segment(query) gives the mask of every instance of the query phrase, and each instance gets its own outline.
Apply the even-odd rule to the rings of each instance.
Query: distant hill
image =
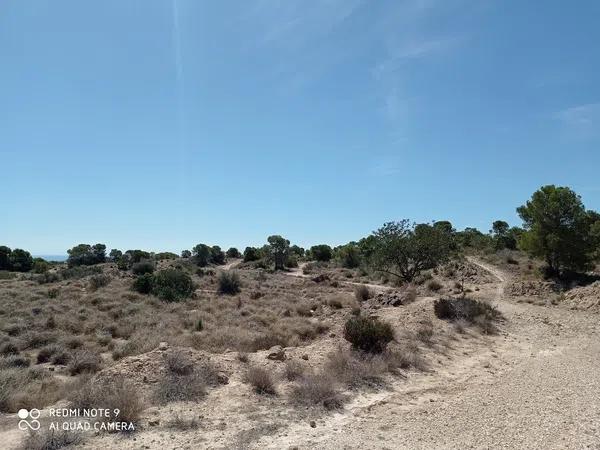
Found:
[[[53,261],[62,262],[67,260],[68,256],[66,255],[32,255],[35,257],[39,257],[44,259],[47,261]]]

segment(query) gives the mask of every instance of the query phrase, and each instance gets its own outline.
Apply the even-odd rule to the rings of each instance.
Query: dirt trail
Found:
[[[341,413],[326,417],[318,422],[316,428],[310,428],[305,424],[293,424],[274,436],[265,436],[252,448],[304,448],[335,449],[357,448],[406,449],[449,449],[482,448],[563,449],[600,448],[600,347],[598,318],[588,314],[554,307],[545,307],[509,302],[503,298],[504,285],[510,276],[472,257],[470,261],[497,276],[499,282],[482,295],[493,299],[507,320],[500,335],[488,338],[487,347],[465,357],[457,357],[435,373],[411,376],[406,382],[398,382],[391,391],[361,395]]]
[[[339,283],[350,286],[365,286],[377,292],[382,291],[394,289],[394,287],[377,284],[366,283],[346,281],[344,280],[342,281],[338,280],[338,284]],[[303,269],[309,262],[304,262],[300,263],[298,267],[283,272],[285,275],[302,278],[310,278],[316,275],[312,274],[304,274]]]

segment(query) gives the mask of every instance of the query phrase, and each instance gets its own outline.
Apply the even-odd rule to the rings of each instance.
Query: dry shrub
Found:
[[[218,371],[211,363],[207,362],[197,365],[186,355],[178,350],[165,354],[165,362],[166,374],[160,379],[156,389],[155,396],[159,403],[164,404],[177,401],[196,401],[202,398],[206,394],[207,386],[219,384]]]
[[[334,380],[328,375],[323,373],[311,374],[306,375],[300,379],[297,385],[293,386],[290,392],[290,400],[293,404],[308,406],[322,406],[329,410],[342,408],[344,400]]]
[[[218,293],[221,294],[234,295],[240,292],[241,288],[241,283],[239,275],[235,272],[224,271],[219,274],[218,283]]]
[[[15,412],[22,408],[41,408],[54,403],[64,396],[65,385],[45,371],[37,369],[12,368],[0,370],[0,411],[5,412]]]
[[[388,368],[392,371],[396,369],[413,369],[421,371],[426,371],[428,367],[426,362],[421,355],[418,345],[411,340],[405,340],[400,343],[387,350],[385,353],[385,357],[388,364]]]
[[[193,415],[191,418],[187,418],[183,417],[177,413],[176,413],[172,420],[168,421],[166,425],[168,429],[173,429],[179,431],[185,431],[195,429],[199,427],[200,425],[199,421]]]
[[[461,319],[471,324],[477,325],[483,333],[490,334],[495,333],[497,329],[494,322],[502,318],[501,313],[494,307],[487,302],[475,300],[467,297],[461,297],[459,298],[442,298],[434,302],[434,313],[438,318],[452,321],[456,321]]]
[[[77,408],[84,408],[107,409],[111,411],[119,409],[119,414],[116,419],[113,417],[104,418],[106,422],[116,421],[137,424],[144,406],[141,396],[134,385],[122,377],[99,379],[90,379],[86,377],[81,380],[81,384],[73,391],[69,397],[72,407]]]
[[[409,285],[403,289],[401,294],[402,300],[402,304],[408,304],[414,302],[417,298],[417,290],[414,286],[410,285]]]
[[[433,324],[430,319],[426,319],[421,322],[416,331],[416,335],[419,340],[427,344],[431,343],[432,338],[434,333],[434,329]]]
[[[52,344],[41,348],[37,356],[37,363],[39,364],[49,362],[54,355],[60,351],[65,350],[60,345]]]
[[[26,356],[18,354],[12,354],[4,357],[0,358],[0,370],[8,368],[22,368],[30,366],[30,361]]]
[[[89,350],[83,349],[74,352],[68,366],[69,374],[74,375],[84,373],[94,373],[100,370],[102,361],[99,355]]]
[[[355,286],[354,293],[355,297],[358,302],[362,302],[366,301],[372,297],[372,293],[370,289],[365,285]]]
[[[443,287],[442,283],[435,279],[431,279],[433,280],[428,281],[426,285],[427,289],[433,292],[436,292],[442,289]]]
[[[274,380],[270,372],[264,368],[260,367],[253,366],[248,369],[243,380],[247,383],[251,385],[256,393],[259,394],[275,395],[276,393]]]
[[[107,286],[111,281],[111,277],[107,275],[103,274],[97,274],[99,275],[94,275],[90,278],[89,283],[89,287],[90,291],[94,292],[95,291],[102,287]]]
[[[388,372],[388,364],[383,354],[374,355],[372,354],[354,351],[345,350],[339,349],[329,354],[325,367],[326,373],[331,374],[337,380],[351,387],[356,387],[366,384],[375,384],[379,382],[384,374]]]
[[[0,355],[4,356],[11,355],[15,355],[19,353],[18,347],[12,342],[8,341],[3,343],[0,346]]]
[[[285,378],[289,381],[293,381],[300,378],[305,374],[306,370],[305,365],[296,360],[289,360],[285,362],[284,370],[284,374]]]
[[[80,444],[83,440],[81,434],[76,432],[48,430],[44,429],[37,432],[31,432],[22,444],[21,450],[56,450],[74,445]]]
[[[157,347],[159,343],[159,337],[146,331],[144,331],[132,335],[127,341],[127,342],[116,347],[112,353],[113,358],[116,360],[126,357],[145,353]],[[110,336],[107,337],[110,343]],[[99,337],[98,342],[102,341]]]

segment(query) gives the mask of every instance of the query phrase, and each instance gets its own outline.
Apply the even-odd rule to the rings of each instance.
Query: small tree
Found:
[[[123,255],[122,251],[118,249],[111,249],[110,253],[109,254],[109,260],[112,262],[118,262],[121,258]]]
[[[68,255],[69,255],[67,260],[69,267],[72,267],[82,265],[92,265],[105,262],[106,260],[106,246],[103,244],[96,244],[92,246],[88,244],[80,244],[67,251]]]
[[[312,246],[310,249],[310,253],[313,259],[320,261],[326,262],[331,260],[332,256],[332,250],[330,246],[325,244],[319,244],[321,245]]]
[[[192,250],[193,255],[195,262],[198,266],[203,267],[209,263],[211,255],[211,249],[208,245],[204,244],[197,244]]]
[[[216,265],[221,265],[225,264],[225,253],[221,250],[220,246],[211,246],[210,253],[210,262]]]
[[[553,185],[546,185],[535,192],[527,203],[516,209],[523,221],[525,230],[519,242],[520,247],[533,256],[543,258],[548,266],[549,274],[559,276],[566,270],[585,270],[590,267],[592,248],[590,233],[591,223],[579,196],[567,187],[557,187]]]
[[[491,232],[494,240],[495,248],[498,250],[505,249],[509,249],[513,250],[516,249],[517,240],[516,239],[516,228],[511,229],[508,223],[504,221],[500,220],[493,221]]]
[[[289,250],[289,246],[290,242],[286,239],[279,235],[273,235],[269,236],[267,240],[269,245],[269,259],[274,262],[275,270],[283,270],[286,261],[288,256]]]
[[[31,270],[33,266],[33,259],[30,253],[24,250],[20,249],[14,249],[10,255],[10,262],[11,270],[19,272],[27,272]]]
[[[348,268],[355,268],[361,265],[361,257],[359,249],[357,245],[352,243],[347,244],[338,249],[338,256],[341,263],[343,267]]]
[[[10,257],[12,252],[10,248],[6,246],[0,246],[0,270],[10,270],[11,268],[10,261]]]
[[[451,236],[443,230],[427,224],[411,225],[407,219],[397,222],[389,222],[372,234],[375,238],[375,247],[371,259],[371,263],[376,270],[394,275],[406,282],[410,282],[424,270],[431,269],[448,260],[451,254]]]
[[[230,247],[226,252],[226,253],[227,258],[238,259],[236,258],[241,258],[242,255],[241,254],[237,248],[233,247]]]
[[[243,257],[243,261],[246,262],[256,261],[256,260],[260,259],[260,257],[258,249],[254,247],[246,247],[244,251]]]
[[[183,250],[181,253],[181,258],[187,259],[192,257],[192,252],[188,250]]]

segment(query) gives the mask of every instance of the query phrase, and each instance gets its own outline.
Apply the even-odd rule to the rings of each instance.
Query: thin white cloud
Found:
[[[571,137],[579,139],[590,139],[600,136],[600,103],[588,103],[586,104],[569,107],[554,113],[554,119],[559,121],[564,131]]]

